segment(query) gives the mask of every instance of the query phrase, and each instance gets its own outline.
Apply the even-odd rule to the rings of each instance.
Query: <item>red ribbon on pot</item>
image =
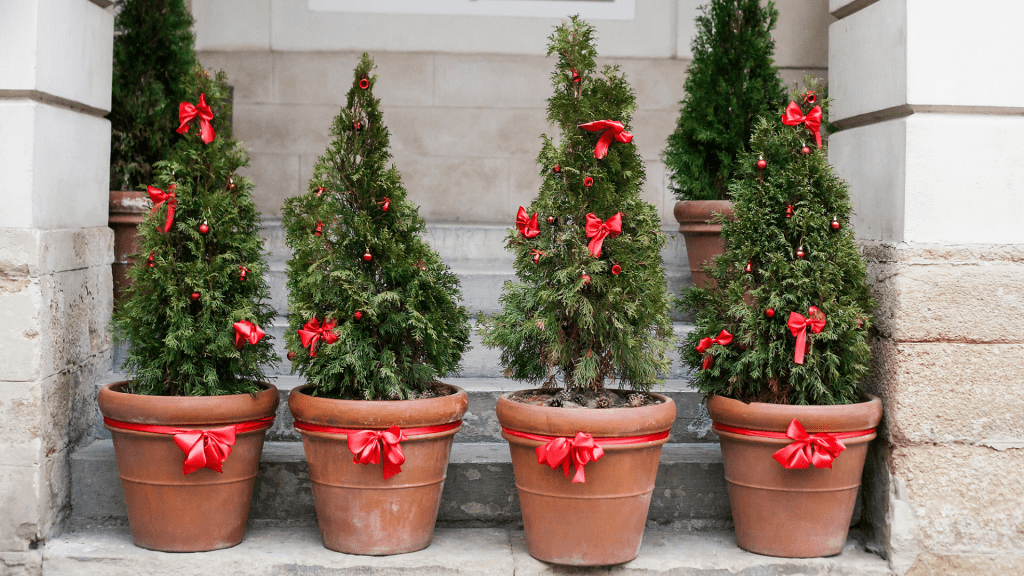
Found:
[[[533,213],[532,217],[528,217],[524,208],[520,205],[516,220],[516,225],[522,235],[526,238],[531,239],[539,235],[539,231],[538,216],[536,212]]]
[[[235,322],[232,327],[235,329],[235,345],[236,349],[241,349],[244,343],[248,342],[253,345],[257,344],[261,340],[265,334],[263,330],[258,325],[246,320]]]
[[[814,134],[818,149],[822,149],[822,142],[820,133],[820,129],[823,113],[820,106],[816,106],[810,110],[806,116],[803,115],[800,108],[796,103],[791,101],[788,105],[781,121],[786,125],[791,126],[795,126],[802,123]]]
[[[177,201],[175,192],[176,188],[176,184],[169,184],[167,192],[153,186],[147,186],[147,191],[154,206],[151,210],[151,216],[165,203],[167,207],[167,213],[164,225],[156,227],[160,233],[167,233],[173,224],[175,211],[177,205]]]
[[[803,365],[806,346],[806,335],[808,327],[814,333],[820,333],[824,328],[826,324],[826,320],[823,314],[816,307],[812,307],[809,311],[810,318],[806,318],[797,312],[791,312],[787,324],[791,332],[796,338],[796,342],[794,354],[794,363]]]
[[[298,430],[346,435],[350,451],[354,454],[353,463],[370,465],[383,462],[383,478],[387,479],[401,472],[401,466],[406,461],[400,443],[412,437],[433,434],[448,431],[459,427],[462,422],[458,421],[433,426],[402,429],[396,426],[383,430],[361,430],[337,428],[304,422],[296,420],[293,425]]]
[[[198,116],[200,120],[200,135],[203,142],[207,144],[213,141],[215,137],[215,133],[211,123],[213,117],[213,113],[211,109],[206,103],[205,98],[205,94],[201,92],[198,105],[193,105],[188,102],[181,102],[179,106],[179,119],[180,125],[176,132],[183,135],[189,131],[189,122]]]
[[[223,464],[231,453],[237,434],[259,430],[271,426],[274,420],[274,415],[259,419],[208,430],[188,429],[164,426],[130,423],[104,418],[104,422],[108,427],[143,432],[172,435],[175,443],[185,455],[183,466],[183,476],[206,467],[221,474]]]
[[[787,469],[806,469],[810,463],[816,468],[832,468],[832,462],[846,447],[840,440],[875,434],[876,428],[847,432],[809,434],[795,417],[789,425],[786,433],[752,430],[713,423],[713,429],[720,431],[742,435],[778,439],[789,439],[794,441],[774,453],[772,457]]]
[[[615,445],[643,443],[665,439],[670,435],[668,430],[648,435],[631,437],[593,438],[590,434],[579,432],[572,438],[557,436],[547,436],[517,431],[502,426],[502,431],[509,435],[531,440],[546,442],[536,448],[538,463],[556,469],[561,466],[566,478],[569,479],[569,465],[573,465],[576,469],[572,482],[585,482],[584,467],[586,463],[600,459],[605,454],[602,445]]]
[[[586,214],[586,223],[585,228],[586,236],[591,239],[588,248],[591,254],[596,258],[600,257],[603,241],[607,237],[616,237],[622,232],[622,220],[623,214],[618,212],[604,222],[592,213]]]
[[[579,127],[592,132],[602,130],[606,130],[600,136],[595,146],[594,155],[595,159],[602,159],[606,156],[611,143],[614,140],[623,143],[630,143],[633,137],[631,133],[625,131],[623,123],[618,121],[610,120],[600,120],[580,125]]]
[[[310,357],[316,357],[316,344],[319,340],[323,340],[326,344],[331,344],[337,341],[339,337],[331,331],[337,324],[337,320],[325,321],[321,327],[319,320],[314,317],[306,323],[298,332],[303,347],[310,348]]]
[[[724,346],[730,344],[733,340],[733,335],[722,329],[718,336],[714,338],[706,337],[701,339],[695,349],[699,353],[703,355],[715,344]],[[702,364],[702,370],[707,370],[713,365],[714,355],[708,354],[703,357]]]

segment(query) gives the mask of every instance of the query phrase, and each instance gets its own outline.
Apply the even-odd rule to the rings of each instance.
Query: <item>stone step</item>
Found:
[[[436,528],[430,547],[410,554],[381,557],[347,555],[324,549],[316,525],[284,526],[250,524],[244,542],[233,548],[211,552],[180,554],[156,552],[134,547],[127,526],[79,527],[49,541],[41,550],[34,551],[44,576],[132,576],[145,575],[206,576],[212,573],[227,576],[338,576],[346,574],[399,575],[432,575],[527,576],[545,574],[585,573],[648,576],[664,575],[687,576],[827,574],[833,576],[890,576],[892,572],[885,560],[868,552],[852,537],[841,554],[830,558],[788,559],[762,556],[739,550],[732,532],[677,532],[647,529],[636,560],[609,568],[569,569],[541,562],[528,555],[523,531],[491,528]]]

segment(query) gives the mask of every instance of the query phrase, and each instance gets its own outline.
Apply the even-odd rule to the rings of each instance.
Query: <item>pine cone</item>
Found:
[[[566,402],[571,399],[571,395],[567,389],[563,389],[555,396],[562,402]]]
[[[634,393],[629,395],[628,400],[628,405],[631,407],[639,407],[644,405],[646,400],[645,395],[638,393]]]
[[[563,403],[560,397],[557,395],[550,398],[547,403],[547,406],[554,407],[562,407]]]
[[[598,408],[611,408],[611,400],[606,396],[602,396],[597,398],[596,402]]]
[[[573,402],[581,406],[586,406],[587,402],[587,401],[586,397],[582,394],[578,394],[573,397]]]

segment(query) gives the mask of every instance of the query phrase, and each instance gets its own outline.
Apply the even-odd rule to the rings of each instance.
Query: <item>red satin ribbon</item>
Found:
[[[796,338],[796,344],[794,354],[794,363],[803,365],[806,345],[806,335],[808,327],[814,333],[819,333],[824,329],[826,322],[825,317],[815,318],[814,316],[807,318],[796,312],[791,312],[787,324],[791,332]]]
[[[802,115],[801,109],[796,103],[791,101],[788,105],[781,121],[786,125],[795,126],[803,123],[814,134],[818,149],[822,149],[822,142],[820,133],[820,129],[823,113],[820,106],[816,106],[810,110],[806,116]]]
[[[330,427],[296,420],[293,425],[297,429],[307,431],[347,435],[349,450],[354,454],[353,463],[360,464],[375,464],[383,462],[383,478],[387,479],[401,472],[401,466],[406,460],[399,443],[412,437],[444,432],[459,427],[463,422],[459,421],[433,426],[402,429],[396,426],[383,430],[361,430]]]
[[[261,340],[265,334],[263,330],[255,324],[246,320],[232,324],[235,330],[235,345],[236,349],[241,349],[243,345],[246,341],[253,345],[257,344]]]
[[[167,233],[173,224],[175,211],[177,205],[177,201],[175,193],[176,188],[176,184],[170,184],[166,193],[161,189],[151,186],[146,187],[154,206],[151,210],[151,215],[155,213],[160,207],[166,203],[167,209],[167,213],[165,222],[163,226],[158,226],[156,229],[162,233]]]
[[[200,120],[200,135],[203,142],[209,144],[215,137],[215,133],[211,123],[213,117],[213,113],[211,109],[206,103],[205,98],[205,94],[201,92],[198,105],[193,105],[188,102],[181,102],[179,106],[179,119],[180,125],[177,131],[180,135],[189,132],[189,122],[198,116]]]
[[[274,416],[269,416],[264,418],[207,430],[198,430],[155,425],[149,425],[125,422],[104,418],[104,423],[110,427],[135,431],[169,435],[174,435],[174,441],[186,456],[183,463],[183,476],[205,467],[222,474],[222,465],[230,454],[238,433],[239,434],[267,428],[274,422]]]
[[[611,143],[614,140],[623,143],[630,143],[633,137],[631,133],[625,131],[623,123],[618,121],[610,120],[600,120],[580,125],[579,127],[592,132],[602,130],[606,130],[600,136],[595,146],[594,155],[596,159],[602,159],[606,156]]]
[[[710,349],[712,345],[717,344],[724,346],[730,344],[733,340],[733,335],[722,329],[718,336],[714,338],[706,337],[701,339],[695,348],[697,352],[703,355]],[[702,364],[702,369],[706,370],[713,365],[714,355],[708,354],[703,357]]]
[[[602,438],[594,438],[587,433],[579,432],[572,439],[565,437],[540,435],[517,431],[502,426],[502,432],[525,439],[546,442],[535,449],[539,464],[545,464],[556,470],[561,465],[565,477],[569,479],[569,467],[571,463],[576,469],[572,482],[585,482],[584,467],[586,463],[600,459],[605,454],[602,445],[614,445],[635,444],[661,440],[669,437],[669,430],[642,436]]]
[[[586,223],[585,228],[586,236],[591,239],[588,248],[590,252],[595,258],[600,257],[604,239],[609,236],[613,238],[618,236],[622,230],[622,213],[618,212],[604,222],[592,213],[586,214]]]
[[[516,225],[522,235],[526,238],[531,239],[539,235],[539,231],[538,216],[536,212],[533,213],[532,217],[528,217],[524,208],[520,205],[516,220]]]
[[[298,332],[303,347],[310,348],[310,357],[316,357],[316,342],[322,339],[326,344],[331,344],[337,341],[339,337],[331,331],[337,324],[337,320],[325,321],[321,327],[319,320],[314,317],[306,323]]]
[[[808,434],[795,417],[785,433],[753,430],[729,426],[715,422],[712,429],[742,435],[778,439],[790,439],[794,441],[774,453],[772,457],[787,469],[806,469],[810,463],[816,468],[832,468],[832,462],[846,447],[840,440],[875,434],[876,429],[872,428],[864,430],[847,432]]]

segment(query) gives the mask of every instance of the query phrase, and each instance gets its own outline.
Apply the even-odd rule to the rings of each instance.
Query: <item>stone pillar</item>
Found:
[[[875,540],[897,574],[1024,574],[1024,160],[1024,76],[1017,70],[1024,56],[1024,37],[1018,31],[1024,5],[1015,0],[960,3],[919,0],[831,0],[829,73],[833,121],[840,130],[831,139],[830,157],[841,176],[849,182],[856,213],[854,225],[867,257],[878,304],[873,387],[886,406],[883,428],[865,474],[866,518],[873,524]]]
[[[39,546],[60,529],[70,510],[70,451],[92,423],[95,400],[89,397],[96,375],[110,371],[111,345],[107,330],[112,298],[113,233],[107,226],[110,123],[102,117],[110,110],[113,11],[101,0],[20,0],[0,3],[0,167],[0,573],[38,572]]]

